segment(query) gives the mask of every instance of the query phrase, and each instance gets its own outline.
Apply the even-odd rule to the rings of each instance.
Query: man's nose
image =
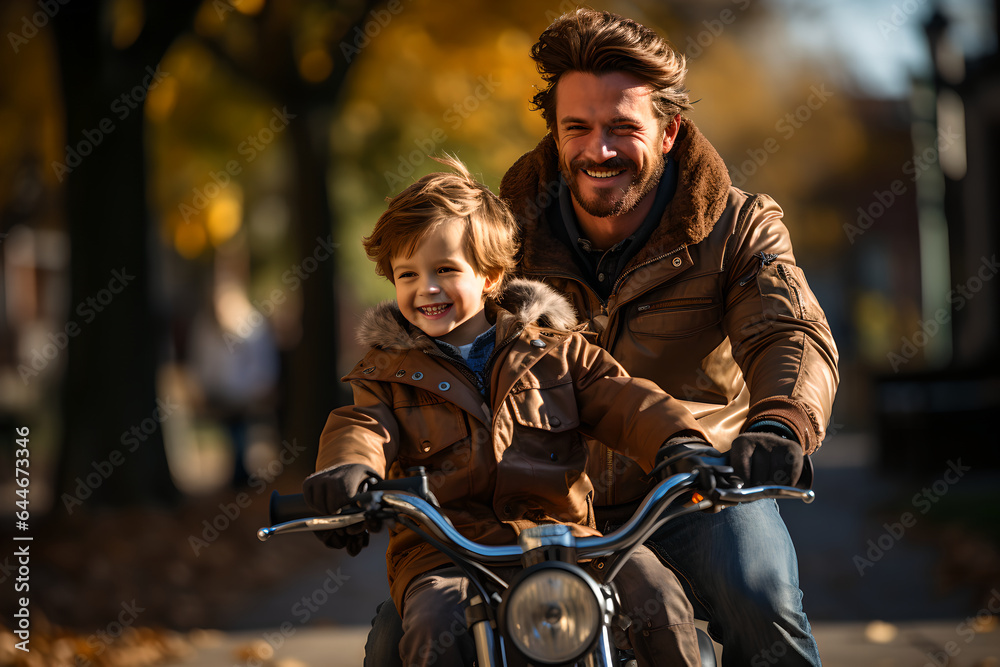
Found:
[[[613,136],[606,133],[594,132],[592,137],[588,144],[588,153],[587,157],[595,163],[602,163],[607,160],[617,156],[617,151],[614,144]]]

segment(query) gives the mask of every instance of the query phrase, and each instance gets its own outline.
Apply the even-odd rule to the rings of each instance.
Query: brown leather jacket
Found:
[[[557,152],[553,136],[547,135],[534,150],[521,157],[504,176],[499,194],[509,203],[522,228],[523,254],[520,266],[523,276],[546,282],[571,298],[581,320],[586,320],[602,346],[632,375],[653,380],[665,391],[686,402],[715,446],[724,451],[748,423],[763,418],[776,420],[791,428],[808,454],[818,449],[823,439],[838,383],[837,350],[824,314],[795,261],[780,207],[767,195],[752,195],[732,187],[724,162],[692,122],[685,119],[671,155],[678,165],[678,186],[658,228],[625,268],[606,303],[589,287],[566,245],[555,238],[547,215],[558,194]],[[634,498],[645,490],[635,467],[594,442],[591,475],[613,480],[597,504],[617,504]]]
[[[494,544],[514,543],[521,530],[540,523],[564,523],[581,536],[596,535],[593,508],[593,486],[586,473],[588,453],[582,434],[610,443],[649,472],[661,443],[681,430],[704,434],[688,410],[649,381],[630,378],[612,357],[579,333],[566,331],[577,323],[566,299],[539,282],[516,280],[505,290],[503,306],[490,303],[487,317],[497,325],[495,357],[489,369],[489,400],[483,398],[467,368],[450,359],[422,332],[408,324],[392,301],[368,311],[359,330],[359,340],[373,348],[344,379],[352,384],[355,404],[332,411],[321,437],[317,471],[345,463],[364,463],[382,475],[398,476],[413,465],[426,467],[431,489],[457,529],[472,540]],[[386,556],[392,597],[400,610],[407,583],[415,576],[450,561],[407,529],[393,533]]]

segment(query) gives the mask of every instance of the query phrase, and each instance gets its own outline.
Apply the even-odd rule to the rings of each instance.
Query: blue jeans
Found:
[[[693,604],[696,617],[709,621],[709,635],[722,646],[722,667],[747,666],[753,667],[821,665],[819,653],[803,608],[794,547],[775,500],[761,500],[729,507],[717,513],[698,513],[682,516],[666,525],[647,542],[648,546],[677,573]]]
[[[794,548],[774,500],[761,500],[728,508],[716,513],[696,513],[674,519],[646,544],[675,570],[692,601],[696,617],[709,621],[709,634],[723,646],[722,667],[757,667],[821,665],[818,649],[802,606]],[[386,601],[379,608],[366,644],[365,667],[399,666],[398,646],[402,633],[401,621],[392,601]]]

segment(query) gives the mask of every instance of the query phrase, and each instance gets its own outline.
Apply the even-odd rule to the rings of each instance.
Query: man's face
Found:
[[[650,99],[651,88],[629,73],[617,72],[598,75],[574,71],[563,74],[556,86],[556,134],[559,156],[559,167],[577,203],[589,214],[601,218],[629,213],[648,194],[656,188],[664,167],[664,153],[669,150],[670,140],[661,129]]]

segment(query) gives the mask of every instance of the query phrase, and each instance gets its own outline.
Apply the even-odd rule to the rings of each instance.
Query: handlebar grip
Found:
[[[303,494],[291,494],[283,495],[274,490],[270,496],[269,509],[269,516],[270,524],[274,525],[285,522],[315,516],[317,513],[306,502]]]
[[[814,466],[810,456],[806,454],[803,458],[803,468],[799,478],[794,486],[799,489],[805,490],[809,490],[812,488],[814,477]]]

